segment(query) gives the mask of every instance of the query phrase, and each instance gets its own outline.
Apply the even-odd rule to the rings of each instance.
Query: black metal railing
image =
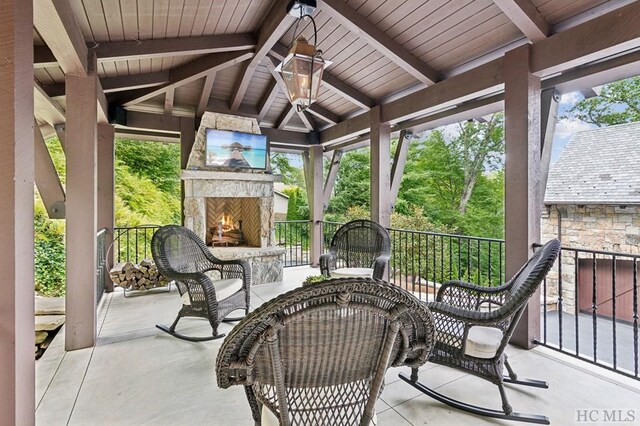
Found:
[[[310,248],[311,222],[307,220],[296,220],[294,221],[279,221],[275,222],[275,231],[276,245],[286,249],[284,263],[285,267],[309,265],[311,263]]]
[[[447,234],[388,228],[391,239],[391,255],[388,281],[412,292],[423,301],[433,300],[441,284],[450,280],[460,280],[486,286],[497,286],[504,282],[504,240]]]
[[[151,248],[151,242],[153,235],[160,227],[159,225],[140,225],[129,227],[118,227],[114,228],[114,239],[112,248],[114,255],[114,261],[117,263],[127,262],[138,263],[144,259],[152,257]]]
[[[96,237],[97,248],[96,265],[96,303],[99,304],[105,291],[106,267],[106,257],[107,243],[106,239],[107,233],[107,229],[98,230]]]
[[[321,247],[321,252],[323,253],[328,251],[333,237],[336,232],[344,223],[338,222],[323,221],[321,224],[321,232],[322,236]]]
[[[640,255],[562,247],[557,261],[543,283],[542,296],[541,338],[538,343],[572,356],[639,380],[638,297],[638,265]]]

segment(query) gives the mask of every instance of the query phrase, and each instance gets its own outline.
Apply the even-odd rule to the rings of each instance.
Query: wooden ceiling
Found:
[[[374,106],[388,104],[499,58],[505,51],[526,43],[543,43],[553,35],[628,5],[634,1],[609,0],[319,0],[314,16],[317,26],[318,46],[333,64],[327,71],[318,101],[309,112],[299,113],[291,109],[273,69],[281,60],[294,36],[295,18],[286,14],[286,0],[35,0],[34,40],[35,76],[41,102],[36,104],[36,118],[41,125],[53,124],[51,107],[64,115],[64,82],[65,68],[54,30],[56,22],[41,17],[54,9],[73,46],[73,32],[75,27],[89,50],[95,49],[98,60],[98,72],[108,103],[123,106],[130,111],[176,116],[200,116],[206,110],[258,117],[261,127],[299,132],[324,131],[324,142],[342,123],[351,122]],[[312,29],[308,22],[301,22],[297,29],[312,40]],[[424,108],[413,119],[425,114]],[[48,101],[48,107],[38,107]]]

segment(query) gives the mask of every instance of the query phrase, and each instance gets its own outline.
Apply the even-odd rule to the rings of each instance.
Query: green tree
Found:
[[[504,153],[504,125],[503,114],[499,113],[491,116],[487,122],[469,121],[460,124],[460,133],[451,141],[452,148],[460,160],[463,169],[464,179],[458,207],[459,214],[464,215],[475,186],[478,179],[486,169],[495,169],[501,167]]]
[[[335,215],[344,215],[350,207],[359,206],[367,210],[369,209],[370,185],[369,148],[365,148],[348,152],[342,157],[338,174],[334,189],[334,194],[329,203],[328,212]]]
[[[287,220],[309,220],[309,210],[306,192],[301,188],[297,186],[291,186],[284,189],[283,193],[289,197],[288,201],[287,216]]]
[[[176,144],[166,144],[157,142],[137,141],[118,139],[116,142],[115,155],[120,164],[127,166],[130,172],[140,177],[146,178],[153,181],[155,186],[160,190],[169,194],[174,194],[179,197],[180,189],[180,147]]]
[[[292,163],[297,163],[301,164],[302,160],[299,154],[272,153],[270,158],[272,173],[283,175],[283,182],[285,185],[296,186],[305,189],[305,183],[303,171],[301,166],[296,166]]]
[[[604,85],[599,95],[594,97],[584,99],[576,103],[563,118],[573,118],[602,127],[633,122],[640,121],[640,76]]]

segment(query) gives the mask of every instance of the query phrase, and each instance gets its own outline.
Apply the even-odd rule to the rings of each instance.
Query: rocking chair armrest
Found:
[[[389,262],[390,256],[387,254],[382,254],[376,258],[374,262],[373,268],[374,270],[373,274],[373,278],[383,279],[385,269]]]
[[[443,283],[438,292],[436,298],[436,302],[443,302],[452,305],[469,309],[478,309],[480,302],[488,302],[498,304],[502,304],[504,295],[508,290],[508,286],[491,287],[483,286],[456,280]]]
[[[330,271],[336,268],[337,257],[337,253],[332,250],[329,252],[321,255],[319,259],[319,263],[321,272],[321,274],[326,276],[330,276]]]
[[[426,305],[433,314],[439,314],[464,323],[468,325],[497,326],[505,319],[501,316],[496,315],[496,311],[490,312],[482,312],[472,309],[467,309],[441,302],[430,302]]]

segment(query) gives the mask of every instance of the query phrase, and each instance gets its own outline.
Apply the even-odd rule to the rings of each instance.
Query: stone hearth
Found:
[[[208,167],[204,164],[205,150],[205,128],[237,131],[249,133],[259,133],[259,128],[255,120],[206,112],[202,119],[186,170],[182,171],[181,177],[184,183],[184,224],[210,245],[215,256],[224,259],[244,258],[250,261],[252,268],[252,284],[259,284],[282,281],[284,249],[275,246],[275,224],[273,183],[280,178],[265,171]]]

